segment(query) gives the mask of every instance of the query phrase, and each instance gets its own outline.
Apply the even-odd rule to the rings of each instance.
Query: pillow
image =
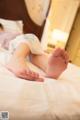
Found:
[[[0,18],[0,23],[2,23],[4,27],[5,31],[12,32],[22,33],[23,31],[23,22],[20,20],[9,20]]]

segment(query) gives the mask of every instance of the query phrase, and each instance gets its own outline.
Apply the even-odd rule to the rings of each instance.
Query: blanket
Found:
[[[80,68],[74,65],[69,63],[68,66],[68,67],[58,79],[58,80],[53,79],[49,78],[45,78],[44,82],[42,82],[30,81],[18,78],[12,73],[9,71],[0,63],[0,112],[3,111],[8,111],[10,120],[80,120]],[[42,72],[40,69],[33,65],[34,64],[29,63],[29,66],[37,71]]]

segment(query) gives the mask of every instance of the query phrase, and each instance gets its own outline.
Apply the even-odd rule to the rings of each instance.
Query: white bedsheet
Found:
[[[80,120],[80,68],[75,66],[71,64],[69,64],[67,69],[59,78],[59,80],[58,80],[47,78],[46,77],[44,82],[34,82],[26,80],[21,79],[16,77],[3,66],[0,63],[0,111],[8,111],[9,113],[10,120]],[[37,68],[36,70],[38,70]]]

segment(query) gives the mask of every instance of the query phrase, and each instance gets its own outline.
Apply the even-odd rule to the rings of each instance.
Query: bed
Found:
[[[44,82],[35,82],[21,79],[16,77],[3,66],[0,63],[0,111],[8,111],[10,120],[80,120],[80,68],[74,65],[70,64],[69,63],[67,70],[60,76],[58,80],[47,78],[46,77]],[[30,63],[28,64],[32,67],[30,68],[36,69],[37,72],[43,72]]]
[[[12,120],[80,120],[80,67],[78,67],[70,63],[69,62],[68,67],[61,76],[57,80],[49,78],[45,78],[44,82],[35,82],[22,79],[18,78],[12,73],[5,68],[0,61],[0,118],[2,112],[8,112],[9,114],[9,119]],[[20,20],[26,21],[24,20],[25,18],[24,17],[20,18],[21,16],[19,11],[16,12],[19,12],[15,14],[11,8],[11,10],[13,14],[6,12],[5,11],[9,10],[8,6],[8,2],[9,0],[2,0],[1,2],[2,6],[0,8],[1,9],[0,12],[5,4],[2,3],[6,2],[6,8],[4,10],[4,14],[0,13],[1,19],[2,18],[4,18],[17,20],[15,19]],[[40,26],[35,25],[37,24],[32,25],[37,27],[35,28],[38,28],[35,32],[40,38],[43,30],[42,29],[44,25]],[[29,62],[28,63],[28,64],[31,68],[40,73],[44,73],[41,70]],[[14,1],[10,4],[12,5],[16,5],[14,3],[18,4],[19,1],[17,0],[13,0]],[[25,32],[30,32],[33,31],[33,27],[31,28],[29,28],[28,31],[25,30],[27,29],[24,29]],[[22,29],[22,22],[20,21],[19,22]],[[4,52],[4,51],[1,47],[0,52]],[[20,0],[20,1],[20,3],[24,3]],[[25,26],[25,21],[24,23],[24,28]],[[27,20],[29,19],[31,18],[27,18]],[[40,30],[39,32],[37,31]]]

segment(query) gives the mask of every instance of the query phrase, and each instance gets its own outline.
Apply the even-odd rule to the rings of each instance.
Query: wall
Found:
[[[75,19],[76,14],[79,6],[79,1],[77,0],[52,0],[52,3],[49,15],[47,20],[46,23],[43,36],[42,39],[42,41],[43,49],[46,50],[48,49],[49,50],[47,46],[50,45],[52,46],[50,47],[60,47],[65,48],[66,44],[70,34],[70,32],[72,28],[73,23]]]
[[[66,49],[69,55],[69,57],[72,63],[73,63],[80,66],[80,7],[79,9],[76,16],[75,21],[73,25],[71,33],[69,38],[68,43],[66,47]]]

